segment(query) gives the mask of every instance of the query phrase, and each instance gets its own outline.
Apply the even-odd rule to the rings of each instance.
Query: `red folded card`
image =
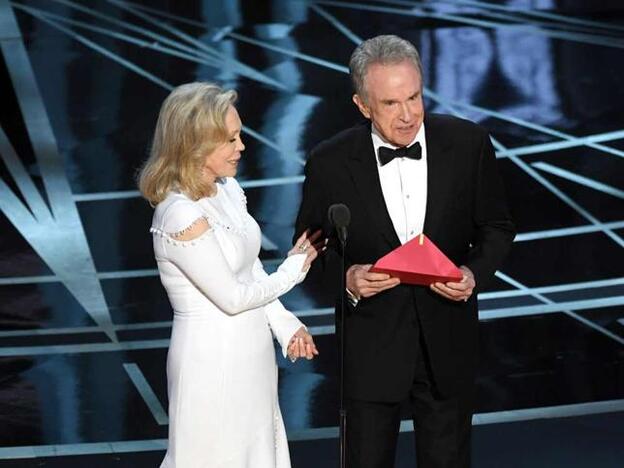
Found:
[[[372,272],[386,273],[399,279],[404,283],[422,285],[427,286],[436,282],[460,281],[463,276],[461,270],[440,251],[423,233],[397,248],[378,260],[370,270]]]

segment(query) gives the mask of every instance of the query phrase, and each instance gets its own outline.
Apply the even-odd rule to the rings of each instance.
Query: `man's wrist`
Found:
[[[357,306],[358,302],[360,301],[360,297],[356,296],[349,288],[345,288],[347,296],[347,298],[349,302],[353,307]]]

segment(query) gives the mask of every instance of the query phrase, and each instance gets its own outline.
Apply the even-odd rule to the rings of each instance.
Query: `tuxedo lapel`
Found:
[[[363,206],[372,222],[393,249],[400,245],[400,241],[395,231],[384,200],[371,137],[370,125],[362,125],[358,130],[352,152],[347,160],[347,166]]]
[[[427,150],[427,197],[425,221],[423,230],[428,237],[435,239],[439,231],[441,216],[452,192],[453,153],[446,137],[442,134],[434,116],[425,119],[425,131]]]

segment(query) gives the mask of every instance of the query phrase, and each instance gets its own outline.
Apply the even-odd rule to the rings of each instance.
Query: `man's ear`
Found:
[[[354,94],[352,98],[353,101],[356,105],[361,113],[368,119],[370,119],[370,111],[368,107],[365,103],[363,99],[357,94]]]

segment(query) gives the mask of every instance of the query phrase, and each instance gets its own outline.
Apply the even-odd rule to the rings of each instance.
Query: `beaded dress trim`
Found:
[[[166,232],[159,228],[151,227],[150,232],[161,237],[165,238],[168,243],[175,245],[183,245],[181,246],[194,245],[198,241],[202,240],[209,234],[213,232],[215,225],[228,232],[231,232],[242,237],[247,237],[247,233],[246,229],[235,226],[231,224],[225,223],[218,219],[210,213],[208,213],[205,207],[199,204],[200,209],[203,211],[203,215],[195,220],[188,226],[182,230],[175,232]],[[202,220],[206,220],[210,224],[211,228],[196,238],[188,241],[179,240],[175,237],[180,237],[192,229],[196,224]],[[245,194],[241,187],[237,185],[238,201],[239,205],[243,212],[247,213],[247,199]],[[220,184],[225,182],[218,181]]]

